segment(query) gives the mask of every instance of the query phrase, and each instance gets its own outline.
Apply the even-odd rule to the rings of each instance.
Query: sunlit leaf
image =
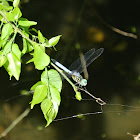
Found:
[[[25,63],[28,64],[35,61],[34,60],[33,58],[31,59],[30,60]]]
[[[61,91],[62,87],[62,82],[61,78],[59,74],[56,70],[52,69],[48,70],[50,71],[45,70],[41,75],[41,79],[42,83],[46,84],[47,86],[49,84],[56,88],[59,92]]]
[[[0,50],[0,67],[2,67],[5,63],[7,60],[6,56],[4,55],[3,54]]]
[[[6,61],[5,65],[4,63],[4,67],[10,76],[10,79],[13,75],[16,79],[17,80],[19,80],[19,78],[21,70],[21,63],[18,57],[13,53],[9,53],[7,56],[7,60],[9,61]]]
[[[9,37],[7,36],[6,38],[2,40],[0,37],[0,48],[5,46]]]
[[[44,48],[41,47],[43,46],[35,45],[34,46],[34,61],[35,67],[39,70],[43,70],[50,62],[50,57],[45,53]]]
[[[34,103],[32,101],[31,104],[32,109],[34,105],[41,102],[41,108],[45,118],[47,121],[46,127],[47,126],[55,119],[56,115],[57,117],[58,110],[61,100],[60,92],[62,87],[62,82],[60,77],[57,71],[56,71],[52,69],[48,71],[46,68],[45,70],[42,74],[41,77],[41,81],[37,82],[36,84],[32,86],[31,90],[35,90],[35,91],[37,95],[39,94],[40,96],[40,91],[41,92],[43,91],[40,89],[36,90],[40,85],[41,87],[45,85],[46,85],[47,89],[47,90],[44,96],[40,100],[39,98],[39,96],[36,97],[37,98],[33,97]],[[57,81],[57,82],[55,81],[56,79]],[[38,102],[38,98],[39,100],[39,101]]]
[[[2,4],[6,6],[9,6],[9,2],[8,4],[7,0],[1,0]]]
[[[13,7],[8,5],[5,5],[0,3],[0,10],[4,10],[9,11],[13,9]]]
[[[20,26],[24,26],[27,27],[32,26],[37,24],[37,22],[31,21],[21,21],[21,20],[18,22]]]
[[[38,31],[38,38],[40,43],[44,43],[45,41],[45,39],[39,29]]]
[[[19,8],[17,7],[16,6],[12,12],[12,14],[15,20],[16,20],[22,16],[22,14]]]
[[[49,85],[49,93],[47,94],[51,95],[51,98],[53,102],[57,103],[58,107],[60,104],[61,100],[60,93],[57,88],[51,85]]]
[[[48,71],[47,72],[47,68],[41,75],[41,80],[43,84],[47,85],[47,86],[49,90],[48,89],[48,94],[52,100],[56,102],[58,105],[59,107],[61,100],[60,93],[62,86],[62,81],[57,71],[56,71],[52,69]]]
[[[12,44],[12,51],[20,60],[21,56],[21,52],[18,45],[16,44]]]
[[[40,80],[39,82],[38,82],[32,86],[30,90],[35,90],[36,87],[43,84],[42,83]]]
[[[14,21],[15,20],[13,14],[9,12],[6,12],[6,17],[8,21]]]
[[[24,55],[27,51],[27,42],[25,38],[22,38],[23,42],[23,43],[22,55]]]
[[[47,98],[46,100],[45,98],[41,104],[41,108],[44,115],[46,115],[50,109],[53,105],[53,104],[50,99]]]
[[[26,53],[31,52],[33,50],[33,46],[24,38],[22,38],[23,42],[22,56]],[[28,37],[29,37],[29,34],[24,31],[23,30],[24,35]]]
[[[5,55],[11,52],[12,48],[12,38],[9,42],[8,41],[6,45],[5,43],[5,46],[3,48],[3,54],[5,54]]]
[[[32,101],[31,102],[31,109],[33,109],[34,105],[41,103],[43,100],[47,95],[47,86],[45,85],[38,85],[35,89]]]
[[[36,33],[38,33],[38,31],[34,28],[30,29]]]
[[[52,104],[48,100],[47,103],[44,103],[44,104],[47,104],[49,102],[49,106],[50,108],[48,108],[46,110],[43,108],[44,110],[42,110],[43,111],[43,113],[46,120],[47,120],[46,128],[56,117],[58,112],[58,106],[56,102],[52,102]],[[45,111],[46,113],[44,113]],[[45,102],[45,100],[44,101]],[[50,106],[50,105],[52,105]],[[47,110],[47,111],[46,111]]]
[[[60,36],[52,37],[49,41],[49,45],[53,46],[53,47],[57,44],[59,40],[62,35],[58,35]]]
[[[77,91],[75,95],[76,99],[80,101],[82,100],[81,93]]]
[[[9,23],[8,23],[4,25],[2,29],[1,36],[2,41],[4,38],[5,40],[5,38],[10,36],[13,32],[14,31],[11,24]]]
[[[17,7],[20,1],[21,0],[14,0],[13,2],[13,6],[16,7]]]

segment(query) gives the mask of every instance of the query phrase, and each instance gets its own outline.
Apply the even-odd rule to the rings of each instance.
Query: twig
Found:
[[[117,33],[121,34],[125,36],[131,37],[135,39],[139,38],[137,37],[138,36],[132,33],[125,32],[115,27],[114,27],[111,25],[107,23],[106,24],[106,20],[105,22],[104,20],[101,16],[96,13],[97,16],[102,23],[113,31]]]
[[[29,108],[27,108],[18,118],[11,123],[11,125],[7,128],[0,134],[0,138],[4,137],[17,125],[23,118],[27,116],[31,109]]]
[[[100,98],[98,98],[93,95],[86,90],[82,88],[77,88],[85,92],[90,96],[95,99],[97,103],[101,105],[101,106],[106,104],[106,102],[105,102]]]
[[[131,37],[135,39],[137,39],[137,36],[131,33],[128,33],[114,27],[110,25],[109,28],[110,28],[114,31],[125,36]]]
[[[20,29],[13,24],[7,20],[6,16],[0,9],[0,14],[4,17],[5,21],[11,25],[14,29],[16,31],[20,34],[21,34],[21,36],[27,40],[33,45],[35,42],[33,41],[29,38],[23,33],[22,32]]]

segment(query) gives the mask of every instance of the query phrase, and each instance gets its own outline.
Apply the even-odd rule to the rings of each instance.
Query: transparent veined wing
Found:
[[[88,52],[84,54],[84,58],[86,63],[86,67],[87,67],[96,59],[103,53],[104,49],[102,48],[101,48],[97,50],[96,51],[94,47],[93,49],[89,50]],[[74,70],[75,70],[80,73],[83,72],[83,68],[81,60],[81,58],[79,58],[71,64],[69,68],[69,70],[73,71]]]

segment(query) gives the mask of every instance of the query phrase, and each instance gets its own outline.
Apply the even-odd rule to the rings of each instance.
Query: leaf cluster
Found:
[[[11,77],[13,77],[17,80],[19,80],[21,72],[21,65],[22,63],[21,58],[27,53],[29,53],[32,57],[27,63],[33,62],[35,66],[36,69],[40,70],[44,70],[41,76],[41,81],[37,82],[34,86],[32,86],[31,90],[34,90],[34,93],[32,101],[30,103],[32,108],[37,104],[41,103],[41,108],[45,118],[47,121],[47,126],[53,121],[57,114],[61,99],[60,94],[62,86],[62,82],[60,77],[57,71],[53,70],[54,69],[47,70],[47,67],[50,63],[50,57],[46,53],[46,49],[49,48],[53,47],[53,49],[58,42],[61,36],[62,35],[59,35],[50,39],[48,39],[44,37],[40,30],[34,29],[36,28],[31,28],[31,26],[37,25],[37,22],[28,20],[27,18],[22,17],[22,13],[18,6],[20,2],[20,0],[10,0],[10,2],[6,0],[0,0],[0,31],[1,29],[0,36],[0,67],[4,67],[5,69],[8,73],[11,80]],[[16,40],[17,35],[20,35],[22,39],[22,46],[20,46],[16,43],[15,38]],[[55,79],[58,83],[54,82],[54,81],[54,77],[58,77],[57,78],[57,80]]]

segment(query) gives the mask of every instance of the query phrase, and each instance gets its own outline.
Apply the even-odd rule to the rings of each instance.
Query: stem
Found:
[[[35,42],[33,41],[29,38],[23,33],[22,34],[22,30],[21,30],[13,24],[7,20],[6,16],[0,9],[0,14],[4,17],[5,21],[11,25],[14,29],[14,30],[20,34],[21,34],[21,36],[27,40],[33,45]]]
[[[4,137],[17,125],[23,118],[27,116],[31,109],[29,108],[27,108],[18,118],[11,123],[11,125],[7,128],[0,134],[0,138]]]
[[[94,99],[95,99],[97,103],[101,105],[105,105],[107,103],[105,102],[100,98],[98,98],[93,95],[86,90],[82,88],[77,88],[85,92],[86,93]]]

